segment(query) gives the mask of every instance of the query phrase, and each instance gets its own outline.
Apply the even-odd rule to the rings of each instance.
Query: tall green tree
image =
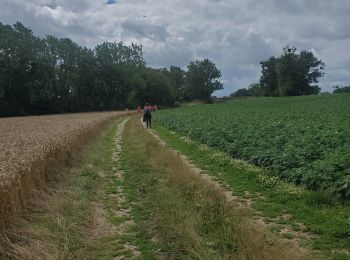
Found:
[[[174,91],[174,87],[173,83],[169,77],[169,72],[165,69],[160,69],[144,68],[140,73],[136,75],[133,79],[134,84],[137,86],[130,94],[128,100],[130,105],[134,107],[147,103],[164,106],[172,106],[176,98]]]
[[[169,72],[169,76],[172,81],[174,85],[175,98],[180,101],[182,101],[188,99],[188,94],[187,94],[185,78],[186,72],[179,67],[175,66],[170,66]]]
[[[52,36],[47,37],[47,42],[51,51],[52,55],[54,55],[56,61],[55,70],[56,68],[57,91],[57,102],[59,106],[61,112],[75,112],[75,107],[74,103],[76,102],[74,95],[77,91],[76,90],[76,84],[79,78],[78,71],[78,59],[81,49],[81,47],[68,38],[62,39],[58,39]]]
[[[31,106],[30,113],[33,114],[58,113],[61,112],[59,105],[58,93],[56,68],[56,63],[57,61],[55,57],[51,52],[46,39],[40,39],[37,43],[37,50],[36,54],[37,58],[37,67],[36,72],[34,76],[34,83],[31,90]]]
[[[143,58],[142,46],[140,45],[133,44],[129,46],[125,46],[122,42],[116,43],[105,42],[99,45],[97,45],[94,51],[96,56],[98,75],[98,83],[101,90],[101,105],[110,109],[122,108],[127,106],[127,104],[129,93],[133,91],[133,86],[130,85],[130,78],[132,78],[134,74],[141,70],[145,67],[145,62]]]
[[[199,99],[209,101],[211,97],[211,95],[214,91],[219,90],[223,88],[223,84],[218,80],[221,76],[221,70],[217,69],[214,63],[207,59],[202,60],[197,60],[192,62],[187,66],[188,70],[186,74],[186,87],[188,91],[190,98],[195,99]]]
[[[321,60],[314,56],[314,54],[310,51],[306,51],[304,50],[300,52],[299,59],[299,74],[300,76],[297,89],[293,94],[298,95],[318,94],[320,92],[320,88],[314,83],[318,83],[319,78],[324,76],[324,72],[325,64]]]
[[[296,48],[288,46],[283,48],[281,56],[277,58],[272,57],[267,60],[260,63],[262,67],[260,81],[260,85],[264,95],[267,96],[291,96],[300,95],[319,94],[320,88],[314,83],[318,83],[318,79],[324,75],[323,69],[324,71],[325,64],[310,51],[304,51],[298,52]]]
[[[1,55],[0,62],[0,67],[2,91],[3,102],[6,107],[8,115],[24,115],[29,113],[31,102],[31,90],[33,89],[35,81],[35,77],[38,67],[38,58],[36,54],[39,40],[34,36],[31,30],[25,27],[20,23],[16,23],[13,27],[0,25],[1,29],[0,46],[0,51]]]
[[[97,65],[94,53],[91,49],[84,48],[80,50],[77,62],[78,65],[77,70],[77,78],[75,84],[74,92],[72,94],[74,97],[74,110],[78,112],[85,111],[90,111],[99,110],[99,92],[97,88]]]
[[[311,85],[318,82],[318,78],[324,76],[324,64],[321,60],[314,56],[313,52],[307,51],[302,51],[298,53],[295,47],[286,46],[283,49],[282,55],[279,57],[277,67],[277,79],[278,85],[277,94],[280,96],[293,96],[300,95],[319,94],[320,88],[316,85]]]
[[[274,57],[270,57],[268,60],[260,62],[262,68],[260,80],[260,85],[262,89],[263,94],[266,96],[273,96],[277,95],[278,84],[277,77],[277,71],[278,59]]]

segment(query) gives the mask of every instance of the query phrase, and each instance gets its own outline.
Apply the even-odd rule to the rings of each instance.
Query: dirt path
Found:
[[[115,236],[119,245],[115,253],[117,255],[111,259],[135,259],[140,255],[140,251],[133,241],[124,241],[123,237],[132,235],[130,228],[135,225],[135,223],[131,216],[131,208],[127,205],[124,191],[122,183],[123,183],[123,172],[120,168],[120,154],[122,151],[123,137],[123,133],[125,129],[125,125],[129,119],[129,117],[118,124],[115,134],[114,145],[114,151],[112,155],[113,167],[112,176],[108,176],[103,172],[99,172],[99,177],[101,177],[103,182],[114,182],[111,192],[105,193],[101,196],[105,198],[100,199],[98,203],[93,203],[94,219],[94,226],[93,233],[96,238],[100,238],[111,236]],[[108,202],[106,206],[106,201]]]
[[[129,230],[131,226],[135,225],[135,223],[131,216],[131,209],[129,206],[125,207],[123,205],[126,201],[124,190],[121,184],[119,184],[116,190],[116,193],[109,195],[115,197],[118,206],[113,212],[114,217],[124,220],[117,224],[117,231],[119,235],[125,235],[130,234],[128,230]],[[115,149],[113,155],[113,161],[116,166],[115,170],[115,174],[118,179],[123,183],[123,176],[124,172],[119,169],[120,158],[120,154],[122,151],[122,138],[126,122],[130,119],[128,118],[120,123],[116,131],[115,145]],[[122,245],[121,251],[129,251],[128,259],[132,259],[137,258],[140,254],[139,250],[135,243],[128,241]],[[124,259],[126,256],[118,256],[113,259]]]

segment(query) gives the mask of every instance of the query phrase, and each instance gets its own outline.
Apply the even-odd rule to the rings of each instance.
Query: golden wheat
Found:
[[[72,151],[84,144],[97,135],[100,129],[110,120],[126,113],[124,112],[106,112],[104,113],[87,113],[63,115],[6,118],[0,119],[0,223],[0,227],[3,227],[24,208],[28,197],[32,191],[41,187],[48,172],[59,163],[70,157]]]

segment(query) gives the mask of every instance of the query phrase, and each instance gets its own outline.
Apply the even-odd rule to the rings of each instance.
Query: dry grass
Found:
[[[147,205],[151,218],[153,233],[157,242],[163,245],[165,258],[170,259],[180,258],[209,259],[303,259],[308,258],[307,252],[289,241],[279,239],[261,225],[253,220],[250,211],[227,201],[224,193],[215,185],[203,179],[183,161],[181,157],[163,146],[148,133],[142,129],[138,120],[132,120],[128,126],[130,130],[126,132],[125,139],[126,149],[128,153],[126,162],[134,166],[125,172],[129,177],[130,184],[137,188],[138,199]]]
[[[7,227],[6,231],[0,234],[0,259],[110,259],[114,256],[120,256],[128,254],[133,248],[130,243],[124,242],[121,226],[128,227],[123,223],[113,223],[111,216],[120,205],[120,201],[116,198],[118,184],[114,166],[121,148],[121,135],[123,124],[122,117],[107,126],[95,141],[83,148],[81,152],[74,153],[69,165],[65,167],[59,167],[51,173],[43,189],[33,194],[29,200],[26,212]],[[113,143],[117,124],[118,125],[116,143]]]
[[[0,119],[0,130],[1,134],[0,139],[0,227],[3,228],[24,209],[28,200],[27,199],[31,192],[42,187],[48,172],[59,164],[70,158],[72,152],[88,142],[95,137],[109,120],[121,115],[125,114],[125,112],[107,112],[105,113],[89,113],[46,116],[6,118]]]
[[[39,192],[31,196],[28,207],[30,212],[25,214],[25,218],[16,218],[1,236],[0,241],[0,259],[86,259],[84,250],[74,250],[71,248],[85,246],[85,241],[81,237],[88,238],[89,232],[88,226],[91,225],[89,212],[87,209],[87,203],[77,196],[76,192],[76,188],[82,184],[86,186],[91,184],[79,175],[79,172],[70,172],[67,168],[53,174],[56,180],[47,184],[49,188],[48,192]],[[75,213],[78,209],[79,214]]]

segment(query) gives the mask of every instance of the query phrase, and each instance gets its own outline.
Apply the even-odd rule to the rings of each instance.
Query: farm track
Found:
[[[122,185],[119,185],[116,190],[114,194],[109,194],[109,196],[115,197],[118,207],[113,211],[113,215],[117,217],[125,219],[126,220],[119,223],[118,222],[116,231],[120,237],[121,236],[126,234],[130,234],[129,229],[136,224],[135,223],[131,215],[131,208],[129,204],[127,207],[120,207],[124,203],[126,203],[126,197],[125,192]],[[113,161],[116,165],[120,166],[120,155],[122,151],[122,136],[125,129],[125,125],[130,118],[127,118],[119,124],[116,131],[115,146],[115,150],[113,156]],[[130,253],[129,258],[137,258],[140,254],[140,252],[137,245],[131,241],[122,244],[120,251],[129,251]],[[120,169],[115,168],[115,175],[121,183],[124,181],[124,172]],[[113,259],[122,259],[122,257],[117,257]]]
[[[124,237],[131,236],[134,234],[129,230],[136,225],[131,215],[131,208],[129,204],[127,206],[126,195],[122,184],[124,180],[124,173],[120,168],[120,155],[122,151],[123,137],[123,133],[125,129],[125,125],[130,118],[128,117],[122,120],[116,127],[114,143],[114,150],[111,159],[114,165],[110,173],[102,171],[98,172],[100,180],[99,182],[104,184],[104,188],[98,190],[99,195],[92,204],[90,211],[92,212],[92,223],[93,223],[91,232],[94,238],[102,240],[112,236],[118,244],[118,246],[115,250],[112,260],[125,259],[125,255],[127,251],[127,258],[132,259],[136,259],[140,254],[138,246],[131,240],[122,241]],[[113,221],[113,219],[118,221]]]
[[[252,231],[257,237],[246,237],[249,241],[245,244],[240,241],[236,242],[239,244],[239,253],[235,256],[239,259],[247,257],[250,259],[283,259],[306,259],[310,258],[308,250],[302,247],[294,240],[289,240],[283,239],[272,234],[267,228],[266,224],[260,219],[256,220],[254,216],[250,212],[250,200],[236,197],[232,195],[232,190],[229,190],[225,185],[221,184],[214,178],[210,176],[191,162],[186,156],[171,148],[159,137],[155,131],[148,129],[153,139],[163,148],[158,150],[163,157],[163,153],[170,153],[174,161],[163,161],[162,163],[166,165],[174,165],[174,173],[178,171],[180,182],[195,182],[199,186],[213,193],[211,196],[219,197],[220,203],[227,204],[230,209],[228,214],[234,214],[239,218],[243,218],[244,226],[235,227],[237,234],[245,236]],[[210,209],[206,209],[206,207],[200,204],[195,204],[195,206],[200,208],[203,212],[202,214],[210,214]],[[256,239],[258,238],[260,244],[258,251],[260,255],[259,257],[253,253],[256,249]],[[201,194],[204,190],[193,190],[192,192]],[[280,251],[278,254],[275,250]],[[226,259],[227,255],[222,258]],[[187,184],[190,186],[194,184]],[[181,176],[184,178],[182,181]]]
[[[39,116],[19,118],[6,118],[0,119],[0,127],[1,131],[0,144],[0,226],[4,227],[26,207],[28,197],[34,190],[39,190],[45,185],[45,181],[50,171],[63,163],[67,163],[71,157],[72,153],[95,138],[109,121],[125,114],[125,112],[108,112],[104,113],[89,113],[62,115],[46,116]]]

